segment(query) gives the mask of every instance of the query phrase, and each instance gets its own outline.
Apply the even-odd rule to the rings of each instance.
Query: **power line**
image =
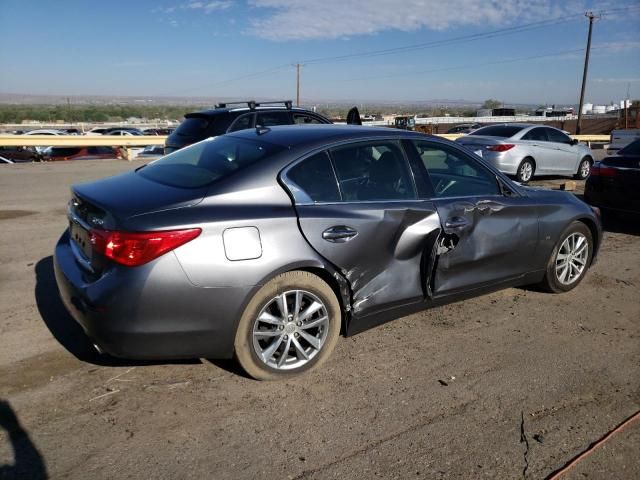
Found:
[[[391,78],[401,76],[405,77],[409,75],[418,75],[423,74],[457,70],[512,63],[529,60],[545,58],[550,58],[575,53],[579,53],[584,52],[585,48],[579,48],[538,55],[511,58],[507,59],[480,63],[476,64],[467,64],[449,67],[417,71],[405,71],[401,73],[377,76],[371,76],[354,78],[339,80],[334,80],[334,82],[345,82]],[[594,47],[595,49],[599,47]]]
[[[433,48],[474,41],[483,40],[508,35],[515,34],[568,22],[576,19],[584,14],[580,13],[572,14],[506,28],[485,32],[467,35],[441,40],[379,50],[318,58],[297,62],[295,64],[315,65],[340,62],[360,58],[368,58]],[[292,63],[288,63],[264,70],[210,83],[196,87],[158,94],[160,96],[167,96],[207,89],[211,87],[272,74],[290,68]],[[600,16],[612,13],[618,13],[640,9],[640,5],[629,5],[600,11]],[[296,87],[299,89],[299,82]]]

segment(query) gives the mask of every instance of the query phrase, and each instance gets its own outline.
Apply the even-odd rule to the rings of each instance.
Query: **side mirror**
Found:
[[[579,140],[577,139],[571,139],[570,144],[573,146],[577,145],[579,142]]]

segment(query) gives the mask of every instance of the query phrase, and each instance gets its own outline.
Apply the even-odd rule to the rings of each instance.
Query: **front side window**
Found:
[[[287,178],[295,184],[295,188],[291,188],[294,198],[300,201],[304,201],[298,193],[302,193],[314,202],[336,202],[340,201],[340,195],[329,157],[325,151],[314,155],[297,164],[288,171]]]
[[[265,127],[283,125],[288,125],[291,123],[289,113],[285,111],[281,112],[262,112],[257,114],[256,126],[260,126]]]
[[[325,122],[322,122],[317,118],[310,116],[310,115],[294,113],[293,116],[294,124],[322,124]]]
[[[398,143],[391,141],[381,141],[377,142],[365,142],[338,147],[330,151],[342,195],[343,201],[363,201],[416,199],[416,195],[407,163]]]
[[[150,180],[167,185],[183,188],[196,188],[206,186],[216,181],[226,177],[262,159],[281,151],[284,147],[252,140],[222,136],[205,140],[183,149],[174,152],[149,164],[138,171],[140,175]]]
[[[447,197],[500,195],[500,189],[495,175],[478,162],[456,149],[446,146],[424,141],[413,141],[414,145],[430,179],[435,196],[440,198]]]
[[[560,131],[555,129],[549,128],[545,128],[549,141],[558,143],[571,144],[571,139],[567,135]]]

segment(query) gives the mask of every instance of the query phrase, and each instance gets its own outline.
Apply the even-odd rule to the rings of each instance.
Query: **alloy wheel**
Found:
[[[277,370],[289,370],[301,367],[313,359],[322,349],[327,338],[329,327],[329,319],[326,306],[319,297],[306,290],[291,290],[283,293],[270,300],[260,312],[253,324],[252,333],[252,340],[254,351],[259,359],[266,365]]]
[[[580,167],[580,177],[583,178],[587,178],[590,173],[590,170],[591,166],[589,160],[584,160],[586,161],[583,161]]]
[[[526,161],[521,165],[520,170],[520,177],[523,182],[527,182],[531,179],[533,172],[533,167],[531,163],[527,161]]]
[[[564,285],[570,285],[580,278],[586,267],[589,251],[589,242],[584,234],[576,232],[568,236],[561,245],[556,256],[555,267],[556,276],[559,282]]]

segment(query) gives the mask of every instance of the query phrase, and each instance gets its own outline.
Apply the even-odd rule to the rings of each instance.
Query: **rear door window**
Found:
[[[248,129],[252,127],[252,125],[254,114],[247,114],[241,116],[236,119],[228,130],[228,132],[232,132],[240,130]]]
[[[340,188],[342,199],[346,201],[404,200],[417,198],[408,165],[399,144],[392,141],[379,141],[375,142],[362,142],[334,148],[330,151]]]
[[[531,130],[525,134],[522,138],[522,140],[537,141],[549,141],[546,133],[546,129],[538,127]]]
[[[177,128],[175,132],[177,135],[189,137],[196,137],[199,139],[204,137],[207,129],[211,123],[208,119],[201,117],[187,117]]]
[[[256,122],[256,126],[268,127],[270,126],[287,125],[291,124],[291,120],[289,112],[285,111],[280,112],[261,112],[257,114]]]
[[[322,152],[314,155],[298,163],[287,172],[286,177],[290,180],[289,185],[296,200],[301,203],[305,203],[310,200],[314,202],[336,202],[340,201],[340,195],[330,159],[326,152]],[[290,185],[291,181],[296,185]]]

